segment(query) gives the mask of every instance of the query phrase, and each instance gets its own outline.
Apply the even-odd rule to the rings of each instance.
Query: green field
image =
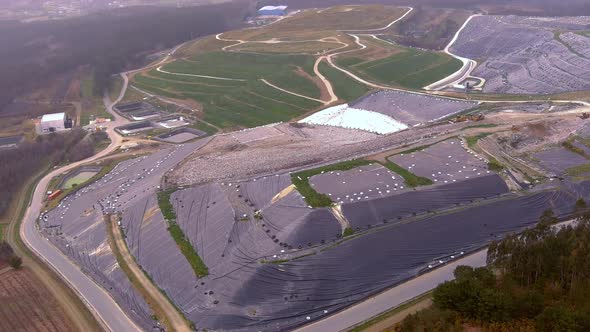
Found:
[[[408,48],[403,48],[400,53],[378,60],[368,61],[355,57],[346,57],[337,59],[337,64],[342,67],[348,68],[365,79],[384,84],[394,86],[398,86],[413,89],[420,89],[449,75],[460,69],[462,65],[461,61],[453,58],[445,54]]]
[[[82,172],[67,180],[64,184],[62,188],[65,189],[69,189],[84,183],[90,179],[99,172]]]
[[[0,224],[0,242],[2,242],[4,238],[4,234],[5,230],[6,229],[8,225],[6,224]]]
[[[332,84],[335,94],[341,99],[347,102],[353,101],[366,94],[370,89],[366,85],[359,83],[342,72],[332,67],[324,62],[321,62],[319,66],[319,70]]]
[[[320,91],[314,82],[303,75],[312,76],[314,60],[312,56],[298,55],[269,55],[213,52],[174,62],[163,67],[167,72],[230,78],[244,81],[234,81],[197,77],[183,76],[164,73],[153,70],[147,74],[137,75],[132,83],[139,88],[162,96],[184,100],[191,99],[200,103],[204,111],[204,120],[220,128],[245,127],[252,127],[275,122],[290,120],[320,106],[321,103],[282,92],[263,83],[260,79],[265,79],[269,82],[286,90],[313,98],[320,98]]]
[[[80,83],[80,93],[83,100],[82,105],[82,110],[80,118],[80,125],[83,126],[88,125],[90,120],[96,119],[98,117],[104,118],[108,118],[112,119],[112,115],[106,111],[101,98],[95,95],[95,84],[93,75],[87,75]]]

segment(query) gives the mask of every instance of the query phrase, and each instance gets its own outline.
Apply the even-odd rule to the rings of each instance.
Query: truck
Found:
[[[49,195],[47,196],[47,200],[52,200],[54,199],[62,193],[62,191],[63,190],[59,189],[53,192]]]

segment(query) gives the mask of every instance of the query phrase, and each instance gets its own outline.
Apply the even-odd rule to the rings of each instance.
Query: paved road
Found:
[[[413,279],[335,314],[324,319],[302,327],[296,330],[298,332],[344,331],[350,328],[392,308],[396,307],[433,289],[441,283],[453,279],[453,272],[456,267],[460,265],[466,265],[474,267],[478,267],[485,266],[486,260],[487,250],[483,250],[468,256]]]
[[[122,144],[122,138],[113,129],[127,122],[127,120],[112,111],[112,106],[123,98],[127,85],[126,75],[124,79],[124,85],[118,98],[112,104],[107,96],[104,97],[105,105],[108,111],[114,116],[114,120],[106,124],[108,134],[111,140],[109,146],[99,153],[89,158],[54,170],[41,179],[35,189],[29,206],[24,216],[20,230],[21,239],[26,246],[62,277],[66,282],[81,298],[105,329],[112,331],[140,331],[139,327],[128,317],[106,291],[80,270],[78,266],[71,261],[38,232],[36,228],[36,221],[42,209],[45,191],[50,180],[54,177],[78,166],[98,159],[116,150]]]
[[[480,14],[476,14],[470,16],[463,24],[445,48],[444,52],[459,60],[463,63],[462,67],[456,72],[436,82],[424,87],[425,90],[439,90],[444,88],[453,84],[459,83],[471,75],[471,73],[477,66],[477,62],[474,60],[459,56],[451,52],[450,49],[455,42],[458,38],[460,34],[467,25],[474,17],[481,16]],[[486,81],[482,78],[479,78],[483,81]]]

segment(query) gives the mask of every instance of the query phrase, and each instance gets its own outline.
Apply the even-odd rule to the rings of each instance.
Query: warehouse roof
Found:
[[[274,10],[286,10],[287,8],[287,6],[265,6],[261,8],[260,7],[259,11]]]
[[[44,122],[50,121],[63,120],[65,117],[65,113],[61,112],[63,113],[59,113],[47,114],[43,115],[41,121]]]

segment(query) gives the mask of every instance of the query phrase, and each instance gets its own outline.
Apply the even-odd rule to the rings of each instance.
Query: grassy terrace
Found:
[[[351,57],[337,58],[338,65],[350,69],[366,79],[384,84],[409,88],[412,89],[420,89],[425,86],[441,79],[455,72],[461,68],[462,64],[460,61],[442,53],[425,51],[409,48],[395,47],[399,49],[397,53],[385,58],[367,61],[361,58]]]
[[[171,189],[169,190],[158,192],[157,196],[159,207],[164,217],[168,223],[168,230],[174,240],[177,244],[182,254],[184,255],[194,271],[197,277],[201,278],[207,276],[209,272],[207,267],[183,232],[179,225],[176,222],[176,216],[173,205],[170,201],[170,196],[176,189]]]
[[[415,187],[427,185],[432,185],[433,181],[427,178],[418,176],[414,174],[402,167],[390,161],[386,162],[388,163],[383,164],[385,167],[403,177],[405,182],[408,187]]]
[[[473,148],[477,143],[479,140],[484,138],[492,134],[493,133],[481,133],[479,134],[474,136],[470,136],[466,137],[466,141],[469,148]]]
[[[303,195],[307,204],[313,207],[326,207],[332,205],[333,202],[329,196],[324,194],[319,193],[311,187],[309,180],[312,176],[320,174],[323,172],[338,171],[346,171],[357,167],[376,163],[372,161],[360,159],[356,159],[335,164],[298,172],[291,175],[292,182],[295,186],[301,195]]]
[[[209,135],[214,135],[216,132],[217,134],[217,129],[214,128],[203,122],[199,121],[197,121],[190,126],[188,127],[203,131]]]
[[[430,179],[418,176],[392,162],[383,163],[373,160],[359,159],[347,161],[339,163],[299,172],[291,174],[291,180],[300,194],[305,198],[306,203],[310,206],[315,208],[332,206],[333,202],[329,196],[318,192],[310,185],[309,180],[312,176],[333,171],[347,171],[362,166],[378,163],[404,178],[405,183],[409,187],[414,187],[434,184]]]
[[[583,164],[566,169],[566,174],[572,176],[581,176],[587,174],[590,170],[590,164]],[[584,150],[572,144],[573,140],[569,140],[562,143],[562,146],[567,149],[574,153],[578,154],[586,158],[586,159],[590,159],[590,155],[586,154]],[[586,142],[582,141],[582,145],[583,144],[587,145]]]
[[[569,168],[566,170],[566,174],[570,176],[580,176],[590,172],[590,164],[584,164],[582,165],[581,165]]]
[[[354,101],[367,93],[371,90],[366,85],[359,83],[340,71],[323,62],[321,62],[319,66],[319,70],[331,83],[337,97],[347,102]]]
[[[289,94],[269,86],[261,81],[262,79],[291,92],[318,99],[321,93],[316,84],[312,81],[314,57],[304,55],[270,55],[224,52],[211,52],[172,62],[162,68],[166,73],[155,70],[136,76],[132,84],[143,90],[166,97],[182,100],[192,100],[200,105],[204,113],[203,120],[221,128],[244,127],[252,127],[270,123],[290,120],[322,105],[321,103]],[[175,75],[175,73],[209,76],[233,79],[225,80],[202,77]]]

